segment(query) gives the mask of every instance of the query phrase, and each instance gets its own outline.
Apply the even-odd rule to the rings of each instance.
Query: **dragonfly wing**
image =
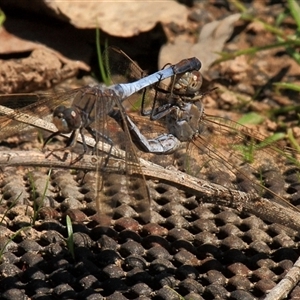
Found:
[[[88,86],[60,93],[50,94],[43,94],[39,93],[23,94],[0,95],[0,119],[1,125],[0,140],[3,140],[11,136],[34,128],[35,120],[38,118],[51,122],[54,109],[59,105],[70,106],[73,100],[79,92],[90,87]],[[18,117],[24,115],[26,123],[18,121]]]
[[[96,87],[90,91],[83,93],[80,97],[75,99],[73,105],[78,108],[84,111],[89,125],[86,129],[90,127],[90,131],[98,144],[98,147],[94,149],[96,156],[96,179],[95,183],[96,195],[96,205],[102,221],[107,217],[111,218],[113,216],[117,202],[121,205],[125,203],[131,205],[145,222],[149,220],[149,195],[145,180],[133,145],[131,141],[128,129],[125,123],[124,132],[121,128],[113,119],[108,117],[108,112],[117,107],[121,112],[124,119],[124,110],[118,97],[113,90],[105,87],[100,88]],[[111,148],[117,146],[124,150],[126,154],[125,160],[126,172],[125,176],[118,171],[118,165],[112,165],[110,159],[111,153],[105,148],[101,148],[105,144],[109,144]]]
[[[148,222],[150,217],[150,197],[145,178],[140,165],[136,150],[130,135],[125,118],[126,112],[124,107],[132,109],[136,101],[141,101],[142,97],[145,97],[147,88],[142,91],[135,94],[127,100],[115,98],[116,109],[120,112],[123,122],[123,141],[126,141],[124,147],[126,154],[126,177],[127,195],[130,199],[130,203],[138,213],[141,218],[146,222]],[[103,63],[111,81],[115,83],[133,82],[147,75],[129,56],[120,49],[115,47],[109,47],[103,54]]]
[[[268,144],[264,136],[246,127],[235,122],[218,117],[209,116],[205,116],[202,125],[202,132],[192,141],[197,150],[196,155],[197,162],[201,161],[203,167],[202,171],[206,171],[212,181],[214,176],[218,178],[215,182],[226,186],[226,182],[220,182],[222,177],[226,179],[229,188],[239,189],[252,194],[254,199],[258,196],[270,198],[284,206],[289,206],[298,209],[285,199],[289,196],[285,191],[285,184],[280,175],[280,170],[286,163],[291,154],[283,150],[278,143]],[[230,185],[228,179],[236,184],[234,186]],[[272,175],[272,182],[269,181]]]
[[[135,209],[144,222],[148,222],[150,219],[150,194],[146,182],[145,178],[140,165],[136,150],[133,144],[129,130],[126,124],[125,117],[126,113],[121,103],[117,103],[122,116],[124,125],[123,128],[125,134],[126,144],[126,171],[129,176],[126,177],[127,181],[128,193],[133,199],[132,203]]]
[[[0,136],[0,140],[3,140],[11,136],[18,134],[22,131],[23,134],[25,130],[34,129],[30,125],[16,121],[14,121],[15,116],[19,114],[19,111],[22,111],[26,113],[27,109],[25,108],[28,106],[35,107],[34,103],[35,103],[39,100],[39,96],[36,94],[13,94],[9,95],[0,95],[0,117],[1,127]],[[29,123],[30,121],[31,116],[29,116]],[[27,111],[30,112],[30,110]]]
[[[107,73],[112,82],[115,83],[133,82],[147,75],[125,52],[120,49],[116,47],[108,47],[103,54],[103,63]]]

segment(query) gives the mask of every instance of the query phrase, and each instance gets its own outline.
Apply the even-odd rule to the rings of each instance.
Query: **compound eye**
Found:
[[[195,93],[199,91],[202,85],[203,79],[201,73],[198,71],[194,71],[190,73],[189,83],[187,89],[188,92],[191,93]]]

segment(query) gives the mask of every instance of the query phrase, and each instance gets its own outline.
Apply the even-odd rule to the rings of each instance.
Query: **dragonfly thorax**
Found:
[[[180,108],[175,109],[168,115],[166,117],[167,126],[169,130],[169,132],[179,139],[182,142],[186,141],[190,141],[195,135],[199,133],[199,125],[201,121],[203,114],[203,107],[200,101],[196,103],[192,102],[182,102]]]

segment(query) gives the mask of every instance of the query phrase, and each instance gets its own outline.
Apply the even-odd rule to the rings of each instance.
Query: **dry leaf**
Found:
[[[76,75],[78,71],[78,66],[76,66],[76,62],[66,61],[61,59],[59,54],[44,47],[41,46],[34,50],[29,57],[22,59],[0,60],[0,93],[30,92],[35,90],[48,88],[57,83],[65,79]]]
[[[63,15],[69,19],[70,23],[79,28],[94,28],[98,27],[109,34],[114,36],[123,37],[130,37],[150,30],[159,22],[166,24],[172,22],[176,23],[177,25],[184,26],[187,20],[188,12],[186,7],[173,0],[157,1],[115,1],[82,1],[71,0],[67,1],[46,1],[45,4],[59,15]]]
[[[209,67],[219,56],[216,52],[222,51],[224,45],[227,40],[231,35],[234,27],[234,23],[240,18],[240,14],[234,14],[219,21],[214,21],[205,25],[202,29],[199,38],[198,42],[194,44],[189,43],[181,37],[175,39],[174,43],[170,44],[164,45],[161,50],[159,60],[159,68],[163,67],[166,63],[179,61],[184,58],[191,57],[195,56],[201,60],[202,64],[202,72],[205,72]]]
[[[56,29],[51,30],[43,24],[38,26],[31,20],[18,20],[8,17],[5,23],[0,29],[0,54],[25,53],[27,57],[20,59],[1,60],[0,69],[0,83],[1,87],[0,91],[3,93],[28,92],[49,87],[54,84],[76,75],[79,70],[90,71],[90,67],[85,63],[78,59],[84,57],[88,62],[91,51],[88,51],[86,44],[81,40],[82,47],[76,47],[77,44],[73,38],[75,34],[69,32],[68,39],[68,43],[66,43],[66,35],[63,35],[64,29]],[[79,55],[84,51],[86,56]],[[55,34],[60,30],[62,34]],[[72,57],[72,60],[66,57]],[[78,39],[78,33],[76,38]]]

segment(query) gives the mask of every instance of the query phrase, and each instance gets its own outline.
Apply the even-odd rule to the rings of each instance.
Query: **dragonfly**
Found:
[[[131,95],[158,81],[190,71],[200,69],[201,63],[197,58],[193,58],[185,59],[174,65],[131,83],[119,84],[112,85],[108,87],[104,85],[85,86],[74,90],[49,96],[50,95],[35,95],[39,100],[28,105],[22,103],[23,107],[16,109],[12,109],[14,104],[6,102],[0,108],[0,120],[1,124],[0,141],[17,132],[21,132],[25,126],[33,124],[37,116],[42,119],[52,114],[52,121],[58,130],[52,134],[46,139],[45,144],[54,137],[60,134],[70,134],[65,148],[73,148],[79,135],[83,142],[83,151],[75,161],[78,161],[87,151],[87,146],[85,142],[85,130],[94,138],[95,142],[93,153],[99,158],[97,164],[96,180],[97,200],[97,209],[101,216],[112,216],[114,204],[110,192],[106,191],[105,180],[109,175],[108,162],[114,142],[114,137],[111,131],[112,126],[108,116],[112,116],[114,111],[118,111],[119,115],[124,118],[123,127],[124,136],[122,138],[126,155],[126,174],[137,174],[134,176],[126,176],[128,194],[132,199],[132,205],[139,214],[140,218],[146,222],[149,220],[150,197],[137,155],[132,143],[130,134],[125,121],[126,112],[121,102]],[[102,144],[106,143],[111,146],[109,151],[104,156],[105,150],[97,147],[99,143]],[[22,115],[22,123],[19,123]]]
[[[260,197],[269,198],[283,206],[288,207],[300,212],[298,208],[292,204],[286,199],[294,197],[286,191],[285,183],[278,176],[282,167],[291,162],[296,164],[295,153],[283,148],[272,140],[236,122],[220,117],[206,114],[203,102],[204,96],[211,91],[201,91],[203,79],[199,70],[192,70],[173,77],[171,82],[167,87],[161,82],[147,87],[149,91],[144,91],[140,104],[140,114],[127,114],[125,119],[133,141],[140,151],[153,154],[152,159],[159,155],[167,155],[178,152],[181,166],[184,170],[200,177],[204,176],[209,180],[229,188],[246,192],[256,201]],[[128,76],[131,81],[145,75],[144,71],[127,55],[122,50],[115,48],[108,48],[106,56],[111,58],[108,66],[113,74],[126,70],[123,74],[123,78]],[[124,118],[120,118],[120,113],[116,113],[112,116],[124,128]],[[130,65],[130,72],[127,70]]]

